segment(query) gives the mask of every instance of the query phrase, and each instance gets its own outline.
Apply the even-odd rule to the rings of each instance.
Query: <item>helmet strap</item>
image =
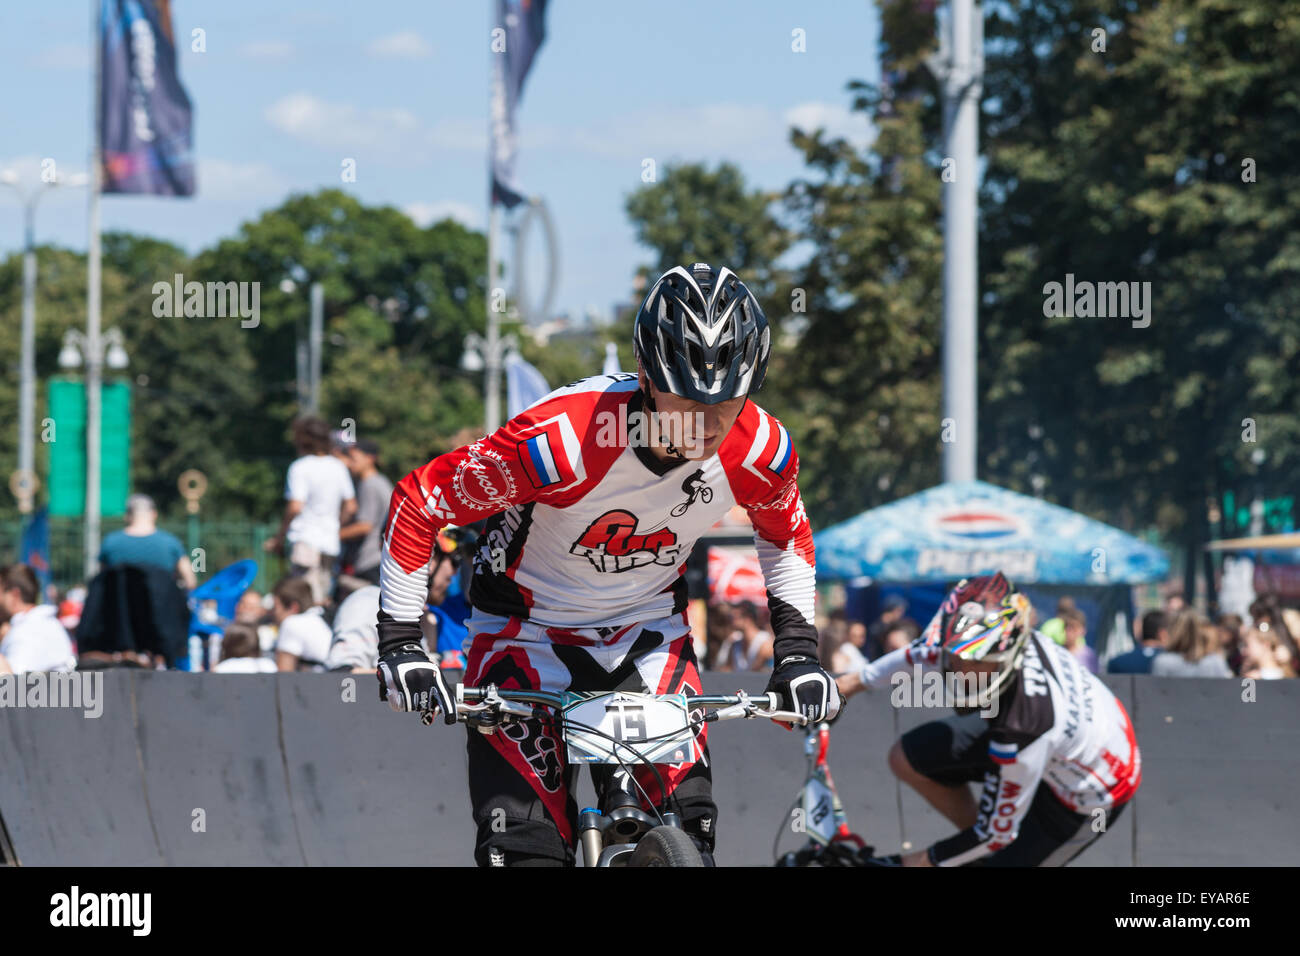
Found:
[[[658,422],[658,412],[654,398],[648,387],[641,390],[643,396],[642,409],[651,416],[651,421],[655,422],[655,431],[656,439],[659,435]],[[662,446],[668,456],[679,461],[686,461],[687,457],[684,453],[669,441],[665,441]]]

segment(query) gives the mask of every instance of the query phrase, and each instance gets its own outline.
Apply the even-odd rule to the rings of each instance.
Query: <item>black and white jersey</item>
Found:
[[[1118,806],[1130,799],[1141,781],[1141,759],[1132,724],[1120,701],[1066,649],[1035,631],[1028,640],[1020,672],[998,700],[995,715],[988,717],[990,768],[986,774],[976,825],[934,846],[931,856],[939,866],[965,865],[1004,848],[1014,841],[1040,783],[1046,785],[1063,805],[1080,815]],[[918,642],[864,666],[862,678],[870,686],[885,686],[896,672],[938,669],[939,652]]]

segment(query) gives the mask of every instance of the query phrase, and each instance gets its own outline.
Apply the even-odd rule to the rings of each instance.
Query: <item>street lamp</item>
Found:
[[[121,330],[115,327],[106,331],[101,338],[102,361],[109,369],[122,370],[129,366],[129,357],[125,349],[125,340]],[[59,367],[70,370],[81,367],[88,340],[84,333],[74,328],[66,331],[58,358]]]
[[[500,374],[506,354],[517,350],[518,342],[514,334],[500,335],[494,313],[490,312],[486,338],[473,332],[467,335],[460,365],[463,370],[470,372],[485,371],[485,434],[492,434],[500,424]]]
[[[20,178],[16,171],[7,169],[0,172],[0,184],[10,186],[18,193],[24,209],[24,237],[23,300],[20,368],[18,485],[26,490],[19,497],[18,505],[21,513],[28,513],[33,509],[34,473],[34,430],[36,377],[35,370],[35,286],[36,282],[35,213],[38,202],[48,189],[59,185],[82,186],[90,182],[87,174],[76,174],[65,179],[57,177],[42,180],[42,185],[30,190],[20,186]]]

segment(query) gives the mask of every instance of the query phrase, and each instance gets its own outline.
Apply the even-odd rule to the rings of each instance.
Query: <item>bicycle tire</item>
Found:
[[[684,830],[668,826],[658,826],[647,832],[638,842],[628,860],[627,867],[705,867],[704,861],[692,838]]]

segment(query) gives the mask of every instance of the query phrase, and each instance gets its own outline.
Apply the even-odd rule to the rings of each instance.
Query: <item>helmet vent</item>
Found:
[[[688,344],[690,366],[697,374],[701,374],[704,370],[703,356],[699,346],[696,343],[692,342]]]

